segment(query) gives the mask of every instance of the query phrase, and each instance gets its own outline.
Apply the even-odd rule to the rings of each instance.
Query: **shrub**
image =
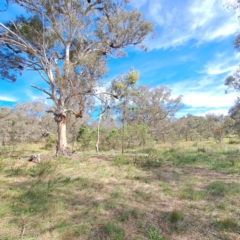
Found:
[[[77,143],[78,141],[81,145],[82,150],[86,150],[89,149],[92,143],[93,138],[95,134],[94,131],[93,131],[86,126],[83,126],[79,128],[79,130],[77,138]]]
[[[206,148],[202,147],[198,147],[198,152],[206,153],[207,152]]]
[[[120,155],[118,156],[113,160],[113,164],[118,166],[123,165],[129,164],[130,163],[129,159],[125,156],[124,155]]]
[[[195,147],[199,146],[198,145],[198,142],[196,141],[195,141],[192,146]]]
[[[231,144],[239,144],[240,142],[240,141],[235,139],[231,139],[231,141],[230,139],[228,143]]]
[[[141,153],[152,154],[156,154],[160,152],[156,149],[154,148],[144,148],[146,149],[142,149],[137,152]]]
[[[55,134],[51,134],[47,137],[46,142],[44,148],[46,149],[50,149],[56,145],[57,137]]]

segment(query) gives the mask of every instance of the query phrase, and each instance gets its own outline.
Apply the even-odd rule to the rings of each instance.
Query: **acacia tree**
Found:
[[[67,113],[71,113],[79,118],[83,117],[86,102],[88,97],[94,97],[98,95],[97,88],[103,83],[99,80],[107,73],[107,65],[108,57],[121,57],[126,53],[122,50],[127,46],[134,45],[144,48],[142,42],[153,29],[153,25],[143,19],[141,13],[136,10],[131,10],[127,9],[128,0],[22,0],[11,0],[27,10],[28,17],[19,17],[15,20],[6,24],[0,23],[0,74],[3,79],[13,81],[17,79],[17,74],[21,74],[26,69],[30,69],[39,73],[46,85],[46,87],[31,85],[33,87],[45,93],[54,103],[54,107],[51,111],[58,126],[57,154],[64,154],[67,147],[66,130]],[[75,112],[71,107],[71,102],[75,102]],[[8,64],[4,63],[8,58]]]

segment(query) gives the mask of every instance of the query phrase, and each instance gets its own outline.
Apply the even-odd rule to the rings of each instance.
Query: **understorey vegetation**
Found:
[[[37,99],[31,102],[18,103],[11,107],[0,107],[0,240],[14,240],[18,239],[33,240],[146,240],[198,240],[240,239],[240,102],[238,98],[227,116],[209,113],[204,116],[195,116],[191,114],[177,118],[176,115],[183,106],[183,96],[172,96],[172,91],[166,86],[148,86],[139,84],[140,72],[132,67],[127,73],[117,73],[113,79],[105,81],[108,74],[108,60],[126,56],[126,49],[137,47],[147,51],[145,44],[154,34],[153,24],[144,19],[142,13],[132,7],[129,0],[7,0],[0,12],[8,11],[8,7],[14,4],[16,8],[24,10],[26,14],[5,23],[0,23],[0,79],[13,83],[28,70],[34,71],[38,76],[37,85],[29,84],[46,95],[51,103],[46,104],[45,99]],[[226,85],[240,92],[239,73],[239,69],[226,79]],[[235,40],[235,47],[239,50],[240,34]],[[240,6],[240,0],[232,7],[237,11]]]
[[[0,211],[0,239],[50,239],[160,239],[238,239],[240,228],[239,214],[240,204],[240,155],[239,146],[226,143],[220,145],[212,141],[201,141],[201,148],[206,150],[201,151],[192,141],[180,143],[173,148],[171,144],[163,143],[150,147],[128,149],[123,156],[121,150],[94,152],[96,151],[77,151],[70,157],[54,156],[51,150],[42,149],[43,144],[19,144],[16,148],[14,157],[9,154],[10,149],[5,151],[0,157],[0,179],[2,183],[0,191],[1,206]],[[34,152],[41,153],[41,163],[28,162],[28,156]]]

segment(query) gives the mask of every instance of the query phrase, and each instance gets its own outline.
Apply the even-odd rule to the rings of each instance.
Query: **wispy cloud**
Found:
[[[238,20],[234,13],[226,8],[226,0],[205,0],[201,1],[197,0],[185,0],[187,1],[177,0],[173,1],[165,0],[160,1],[158,0],[133,0],[132,5],[143,11],[148,19],[155,23],[158,34],[155,39],[148,43],[150,49],[155,49],[182,46],[190,40],[196,40],[199,44],[215,40],[219,41],[235,33],[239,27]]]
[[[234,55],[227,56],[227,54],[221,53],[222,54],[217,54],[214,59],[208,62],[205,65],[203,70],[198,73],[201,73],[209,75],[217,75],[225,73],[230,73],[236,70],[240,60],[240,54],[238,53],[232,54]]]
[[[11,102],[17,102],[18,100],[16,98],[9,96],[0,96],[0,101]]]
[[[175,96],[179,95],[183,95],[183,102],[189,110],[190,113],[194,108],[194,114],[199,115],[203,115],[209,112],[222,113],[227,114],[229,108],[233,106],[235,101],[238,96],[238,93],[232,91],[227,94],[225,94],[226,87],[223,82],[224,82],[224,78],[222,76],[207,74],[208,73],[197,76],[195,79],[192,79],[175,83],[169,85],[170,88],[173,89],[173,95]]]

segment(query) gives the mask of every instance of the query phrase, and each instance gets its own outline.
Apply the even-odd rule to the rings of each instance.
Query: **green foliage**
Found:
[[[142,123],[140,124],[134,124],[126,126],[125,127],[125,131],[124,136],[125,144],[127,148],[133,148],[141,146],[152,146],[153,144],[153,140],[148,132],[149,130],[148,126]]]
[[[114,158],[116,159],[113,160],[113,164],[119,166],[129,164],[130,162],[127,156],[123,155],[120,155]]]
[[[56,147],[57,136],[55,134],[51,134],[46,138],[46,142],[44,148],[46,149],[50,149],[54,147],[55,145]]]
[[[117,149],[120,145],[120,138],[119,140],[120,136],[119,131],[117,128],[115,128],[111,129],[111,130],[107,132],[106,140],[107,146],[109,150],[112,149]]]
[[[130,94],[131,91],[134,86],[137,82],[139,78],[139,73],[133,69],[132,69],[124,76],[120,76],[112,82],[112,88],[115,93],[122,98]]]
[[[231,144],[239,144],[240,142],[239,140],[235,139],[230,139],[228,143]]]
[[[198,143],[199,142],[195,141],[192,146],[194,147],[198,147]]]
[[[103,228],[103,230],[107,235],[111,237],[115,240],[124,240],[124,230],[115,224],[113,223],[107,223]]]
[[[155,148],[143,148],[145,149],[141,149],[137,152],[141,153],[152,154],[157,154],[160,152]]]
[[[81,147],[84,151],[85,150],[89,149],[93,140],[94,135],[95,135],[94,131],[91,131],[87,126],[83,126],[79,128],[79,131],[77,137],[77,143],[78,141],[81,145]]]
[[[206,148],[204,147],[198,147],[197,151],[200,152],[204,153],[207,152]]]
[[[138,71],[134,71],[134,69],[131,69],[131,70],[126,76],[127,83],[130,85],[132,85],[136,84],[139,78],[139,73]]]
[[[43,26],[41,19],[37,16],[29,17],[31,18],[27,19],[23,16],[17,16],[15,23],[18,28],[17,30],[13,23],[6,24],[10,27],[10,28],[12,31],[17,33],[19,31],[23,37],[24,36],[27,39],[31,41],[35,41],[39,39],[36,38],[42,38]],[[33,29],[35,30],[33,35]]]

